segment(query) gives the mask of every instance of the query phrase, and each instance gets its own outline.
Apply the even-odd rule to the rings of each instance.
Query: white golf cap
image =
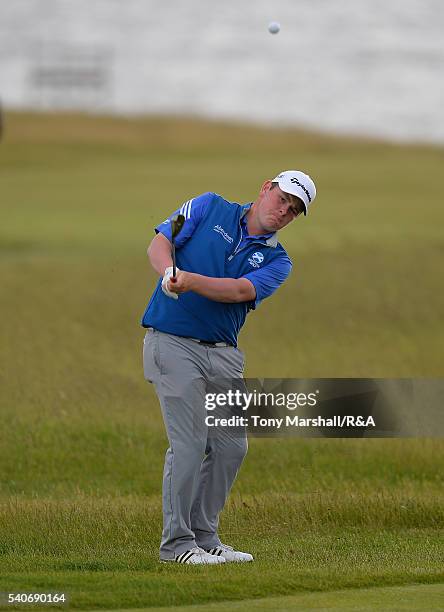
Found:
[[[288,170],[282,172],[273,179],[272,183],[278,183],[279,188],[284,192],[297,196],[304,204],[305,208],[304,215],[307,214],[309,205],[313,202],[316,196],[316,188],[314,183],[310,176],[300,171],[294,170]]]

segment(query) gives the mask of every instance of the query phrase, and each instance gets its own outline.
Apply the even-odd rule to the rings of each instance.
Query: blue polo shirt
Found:
[[[171,241],[171,217],[179,213],[185,215],[185,222],[181,231],[175,240],[177,265],[179,269],[217,278],[249,278],[256,290],[256,298],[250,302],[232,303],[216,302],[192,292],[181,293],[178,300],[169,299],[162,291],[160,278],[146,308],[142,321],[143,327],[153,327],[164,332],[186,337],[192,337],[215,342],[224,341],[237,347],[237,337],[249,311],[256,308],[262,300],[270,296],[285,280],[291,271],[292,263],[285,250],[277,240],[275,232],[259,236],[249,236],[246,219],[251,204],[240,205],[226,200],[217,194],[209,192],[187,201],[167,219],[155,228],[156,233],[161,232]]]

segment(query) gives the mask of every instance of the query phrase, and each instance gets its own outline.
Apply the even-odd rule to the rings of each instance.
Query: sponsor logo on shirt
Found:
[[[255,268],[259,268],[261,263],[264,261],[264,255],[260,252],[255,252],[248,260],[251,266]]]
[[[233,243],[233,238],[219,225],[215,225],[213,229],[213,230],[217,232],[229,243]]]

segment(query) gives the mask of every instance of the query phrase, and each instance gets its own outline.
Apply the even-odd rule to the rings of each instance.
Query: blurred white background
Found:
[[[122,114],[184,114],[278,125],[299,125],[318,130],[379,136],[396,140],[444,142],[444,4],[443,0],[251,0],[226,0],[222,3],[194,0],[17,0],[0,4],[0,100],[8,108],[73,109]],[[281,32],[273,37],[266,29],[271,19],[281,22]]]

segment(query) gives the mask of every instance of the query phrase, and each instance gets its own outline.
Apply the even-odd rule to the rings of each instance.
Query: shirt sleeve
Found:
[[[249,273],[243,276],[252,282],[256,291],[256,297],[253,303],[253,309],[257,307],[263,299],[271,296],[286,279],[290,274],[292,267],[292,263],[288,256],[284,255],[265,266]]]
[[[156,234],[161,233],[171,241],[171,220],[175,215],[180,214],[184,215],[185,221],[181,230],[175,240],[176,247],[179,248],[188,240],[203,217],[207,208],[212,202],[214,195],[212,192],[207,192],[183,203],[181,207],[172,213],[165,221],[158,225],[155,229]]]

